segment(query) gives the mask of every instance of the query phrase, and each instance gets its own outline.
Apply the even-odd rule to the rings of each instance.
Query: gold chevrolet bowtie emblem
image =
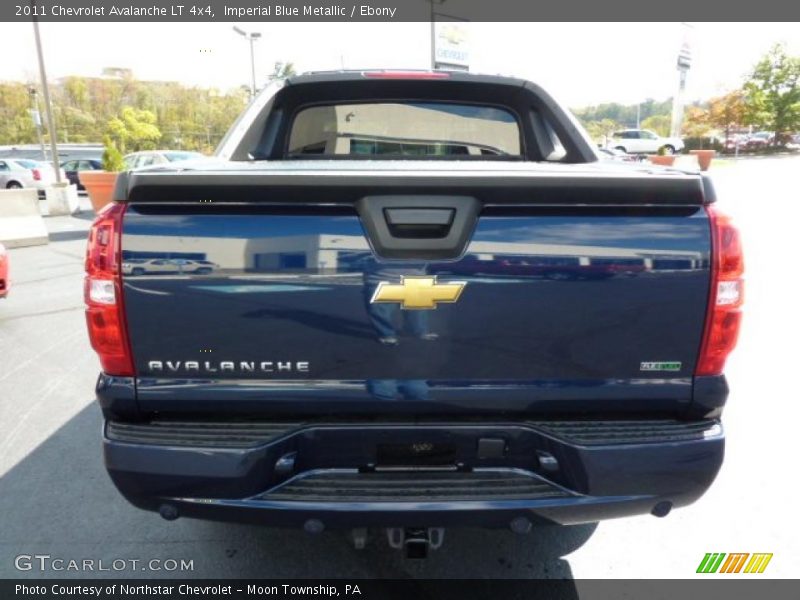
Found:
[[[401,309],[436,309],[438,302],[454,303],[458,300],[467,282],[463,281],[456,281],[445,283],[438,283],[435,276],[422,276],[418,277],[401,277],[401,284],[393,284],[389,282],[380,282],[371,299],[371,303],[401,303]]]

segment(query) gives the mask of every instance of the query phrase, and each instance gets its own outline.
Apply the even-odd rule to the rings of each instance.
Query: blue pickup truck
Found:
[[[712,182],[699,173],[599,160],[591,142],[571,115],[538,86],[519,79],[458,73],[377,71],[306,74],[271,84],[251,103],[223,140],[214,159],[120,174],[113,203],[99,214],[89,235],[85,290],[89,335],[103,367],[95,390],[105,418],[103,437],[105,464],[116,487],[132,504],[170,519],[182,516],[304,528],[311,533],[347,527],[362,546],[367,528],[386,528],[390,543],[416,557],[440,545],[447,526],[505,527],[521,534],[542,523],[573,524],[646,513],[661,517],[698,499],[711,484],[723,460],[724,439],[720,418],[728,392],[722,366],[735,344],[741,315],[743,261],[738,232],[716,208]]]

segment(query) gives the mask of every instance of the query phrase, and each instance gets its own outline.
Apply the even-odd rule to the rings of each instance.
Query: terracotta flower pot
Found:
[[[716,151],[712,149],[705,149],[701,150],[691,150],[690,154],[697,156],[697,161],[701,171],[707,171],[709,168],[713,158],[716,154]]]
[[[117,173],[97,170],[91,171],[79,171],[78,176],[81,184],[85,187],[90,199],[93,208],[96,213],[106,205],[112,201],[113,194]]]
[[[675,155],[648,155],[649,162],[654,165],[669,166],[673,166],[676,158]]]

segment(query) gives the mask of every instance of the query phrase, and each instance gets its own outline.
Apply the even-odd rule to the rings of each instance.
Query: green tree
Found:
[[[641,121],[641,129],[648,129],[653,131],[659,135],[665,137],[669,135],[671,123],[671,116],[664,114],[657,115],[653,115],[646,118]]]
[[[744,119],[747,123],[768,129],[775,132],[778,138],[800,127],[800,56],[789,56],[784,44],[775,44],[754,67],[744,87],[745,96],[744,101],[745,106]]]
[[[724,131],[725,139],[728,140],[732,129],[741,127],[744,123],[746,111],[745,98],[743,90],[735,90],[725,95],[713,98],[709,102],[708,115],[708,121],[711,126],[720,130]]]
[[[604,145],[608,137],[612,135],[614,131],[625,128],[617,122],[607,118],[599,120],[583,121],[583,124],[587,132],[595,143]]]
[[[143,150],[154,149],[162,134],[156,124],[156,116],[153,112],[126,106],[121,110],[120,115],[112,118],[108,122],[107,127],[109,135],[116,143],[122,153]]]
[[[88,108],[89,104],[89,99],[88,86],[85,79],[80,77],[67,77],[63,85],[63,94],[65,103],[69,103],[72,107],[84,110]]]
[[[54,106],[54,112],[57,125],[60,132],[59,141],[78,143],[85,142],[90,142],[96,139],[94,133],[96,129],[97,122],[93,115],[78,108],[67,106]]]
[[[707,136],[711,131],[711,127],[709,123],[709,115],[708,110],[698,106],[687,106],[684,112],[684,117],[682,125],[682,134],[687,137],[692,138],[701,138]]]
[[[123,171],[125,167],[123,157],[116,144],[111,138],[110,136],[104,136],[104,151],[102,157],[102,166],[103,170],[111,172],[118,172]]]
[[[33,143],[37,141],[36,130],[30,110],[32,106],[27,85],[20,83],[0,83],[0,144],[18,144]]]
[[[650,98],[639,104],[624,105],[617,103],[607,103],[573,110],[574,114],[584,122],[597,121],[608,119],[619,123],[621,128],[631,128],[637,126],[637,113],[640,120],[656,115],[670,115],[672,102],[671,98],[660,102]]]
[[[51,84],[51,95],[59,142],[77,142],[100,143],[106,134],[113,134],[120,150],[125,143],[125,151],[155,147],[192,149],[210,153],[245,106],[249,98],[249,90],[222,90],[184,86],[175,82],[138,81],[126,70],[110,69],[101,77],[87,77],[69,76]],[[27,84],[16,82],[0,83],[0,145],[37,143],[36,129],[30,113],[31,103]],[[151,113],[156,120],[133,113],[134,127],[124,121],[125,108]],[[281,63],[275,74],[282,76],[294,73],[291,63]],[[154,126],[162,136],[142,135],[142,120],[146,126]],[[109,121],[113,123],[113,132],[108,129]]]

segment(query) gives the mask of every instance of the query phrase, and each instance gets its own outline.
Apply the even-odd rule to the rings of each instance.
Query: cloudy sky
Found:
[[[662,100],[672,94],[677,84],[676,55],[681,42],[682,25],[675,23],[469,23],[471,71],[514,75],[538,81],[572,108],[609,101],[632,103],[651,97]],[[139,79],[176,80],[192,85],[211,86],[225,89],[249,83],[250,72],[248,43],[232,31],[232,23],[117,23],[87,24],[43,23],[41,27],[49,77],[72,75],[96,76],[107,66],[131,68]],[[300,71],[346,68],[425,68],[429,67],[429,23],[248,23],[245,28],[260,32],[263,37],[256,45],[256,62],[259,73],[266,76],[275,61],[293,61]],[[737,87],[751,66],[775,41],[786,41],[793,53],[800,54],[800,23],[767,23],[733,24],[694,23],[693,67],[688,79],[687,98],[703,99]],[[31,23],[0,23],[0,80],[34,80],[38,74]]]

